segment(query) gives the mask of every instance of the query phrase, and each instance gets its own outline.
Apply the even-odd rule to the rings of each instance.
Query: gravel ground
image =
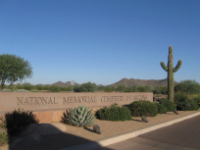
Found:
[[[67,133],[81,137],[87,139],[91,141],[96,141],[102,139],[107,138],[128,132],[144,128],[150,126],[165,122],[171,120],[185,116],[196,112],[198,111],[178,111],[179,115],[177,115],[172,112],[167,112],[167,114],[159,114],[155,117],[147,117],[148,123],[141,122],[141,117],[132,117],[132,120],[130,121],[123,121],[125,122],[119,121],[108,121],[96,120],[96,125],[97,123],[100,127],[102,134],[96,134],[93,132],[91,132],[92,128],[93,127],[88,127],[88,130],[81,128],[68,125],[66,125],[67,127],[66,133]]]

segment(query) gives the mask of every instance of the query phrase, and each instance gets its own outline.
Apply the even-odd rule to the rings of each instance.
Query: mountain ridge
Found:
[[[166,79],[156,80],[152,79],[148,80],[136,79],[132,78],[128,79],[126,78],[124,78],[119,81],[110,85],[110,86],[114,86],[115,87],[121,85],[123,85],[127,87],[134,86],[150,86],[154,87],[159,86],[167,86],[167,77]],[[174,81],[174,85],[178,84],[178,82]]]
[[[137,79],[132,78],[128,79],[126,78],[122,78],[122,79],[112,84],[106,85],[107,86],[112,86],[116,87],[120,85],[123,85],[127,87],[134,86],[150,86],[154,87],[159,86],[167,86],[167,78],[165,79],[156,80],[154,79],[147,80]],[[50,85],[55,85],[63,87],[66,87],[71,86],[71,81],[64,82],[60,81],[58,81]],[[174,85],[178,84],[178,82],[174,81]],[[75,85],[81,85],[79,84],[75,82],[74,81]],[[104,85],[99,84],[102,86]]]

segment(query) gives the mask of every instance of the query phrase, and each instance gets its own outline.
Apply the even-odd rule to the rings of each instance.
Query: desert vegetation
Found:
[[[72,108],[68,110],[67,109],[65,113],[64,113],[62,118],[62,122],[68,124],[79,127],[85,127],[94,125],[95,121],[95,117],[93,113],[92,114],[92,109],[88,108],[87,107],[83,105],[84,106],[80,106]]]
[[[121,107],[117,105],[119,104],[115,103],[113,104],[109,107],[105,107],[100,109],[96,112],[96,117],[101,120],[119,121],[131,120],[132,119],[131,116],[131,111],[126,107],[123,106]]]
[[[167,86],[155,86],[157,87],[151,86],[127,86],[123,85],[111,86],[112,85],[105,86],[101,85],[99,86],[94,83],[88,82],[80,85],[78,85],[63,87],[57,85],[51,84],[53,85],[31,85],[30,83],[18,84],[13,84],[12,86],[4,85],[4,89],[0,91],[3,92],[16,92],[20,89],[21,92],[28,92],[26,91],[33,92],[80,92],[153,92],[153,94],[166,94],[168,93],[168,89]],[[174,90],[175,94],[178,93],[184,93],[188,95],[192,95],[196,94],[199,95],[200,91],[200,84],[194,80],[185,80],[175,85]],[[176,98],[175,101],[176,103]]]

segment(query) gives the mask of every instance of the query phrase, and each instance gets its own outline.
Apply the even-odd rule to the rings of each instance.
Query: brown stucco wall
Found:
[[[63,114],[66,110],[75,107],[75,106],[84,105],[88,107],[93,108],[93,112],[100,108],[105,106],[109,106],[114,103],[118,103],[120,105],[125,105],[129,104],[134,101],[141,100],[147,100],[153,102],[153,93],[149,92],[144,92],[122,93],[108,93],[104,92],[100,93],[31,93],[33,92],[27,93],[21,93],[7,92],[4,92],[0,93],[0,114],[4,114],[8,112],[11,112],[20,108],[20,110],[28,111],[32,111],[40,121],[40,123],[55,122],[60,121]]]

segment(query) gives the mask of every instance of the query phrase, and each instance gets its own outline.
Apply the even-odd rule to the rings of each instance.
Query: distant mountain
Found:
[[[124,78],[119,81],[115,83],[108,85],[106,86],[112,86],[116,87],[120,85],[123,85],[127,87],[134,86],[150,86],[154,87],[159,86],[167,86],[167,79],[155,80],[147,80],[135,79],[131,78],[131,79]],[[62,87],[66,87],[71,86],[71,81],[64,82],[60,81],[59,81],[57,82],[56,82],[52,84],[36,84],[39,85],[44,85],[42,86],[49,85],[56,85]],[[174,84],[175,85],[179,83],[175,81]],[[75,85],[81,85],[79,84],[75,82]],[[97,85],[100,86],[104,86],[101,84]]]
[[[71,81],[68,81],[64,83],[65,82],[59,81],[54,83],[51,85],[56,85],[62,87],[66,87],[71,86]],[[79,84],[75,82],[75,85],[79,85]]]
[[[113,84],[112,84],[108,86],[112,86],[117,87],[119,85],[123,85],[127,87],[132,86],[150,86],[154,87],[159,86],[167,86],[167,79],[157,80],[147,80],[135,79],[131,78],[131,79],[124,78],[119,81]],[[175,85],[179,83],[175,81],[174,84]]]

